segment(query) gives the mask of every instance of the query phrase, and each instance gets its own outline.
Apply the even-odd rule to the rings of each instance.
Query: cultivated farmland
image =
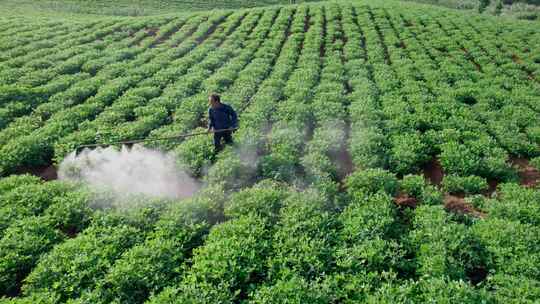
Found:
[[[86,14],[135,16],[148,15],[164,14],[221,9],[234,9],[255,7],[288,4],[297,4],[307,2],[312,2],[318,0],[119,0],[115,1],[105,0],[93,0],[89,1],[83,0],[0,0],[0,4],[6,9],[18,12],[25,14],[29,13],[42,12],[50,13],[56,15],[64,13]]]
[[[1,303],[519,303],[537,303],[540,298],[540,114],[540,27],[538,23],[494,18],[423,5],[386,1],[342,1],[137,17],[54,18],[0,14],[0,291]],[[179,201],[142,197],[129,198],[136,208],[103,207],[108,194],[55,179],[55,168],[80,145],[172,136],[205,130],[210,92],[216,92],[238,111],[240,125],[234,145],[215,155],[211,135],[147,143],[145,147],[169,152],[189,175],[205,184],[194,197]]]

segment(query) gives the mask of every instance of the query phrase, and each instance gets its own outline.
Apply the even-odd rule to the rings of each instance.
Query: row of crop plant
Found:
[[[231,104],[235,102],[224,96],[228,91],[233,89],[240,82],[239,77],[246,73],[250,72],[249,67],[254,65],[258,60],[260,56],[260,50],[265,44],[265,40],[275,32],[275,27],[282,23],[288,13],[275,10],[271,10],[265,12],[256,28],[249,33],[243,33],[243,35],[249,35],[249,39],[242,43],[242,50],[230,62],[202,81],[201,88],[198,94],[191,97],[185,100],[174,109],[175,120],[172,124],[161,129],[157,129],[153,134],[173,134],[173,130],[177,130],[183,132],[187,132],[199,127],[206,127],[207,103],[208,93],[215,92],[221,94],[224,103]],[[240,47],[238,39],[233,39],[231,45],[231,49]],[[176,148],[178,143],[170,143],[169,148]],[[236,109],[240,112],[242,109]],[[165,146],[169,143],[163,143]]]
[[[254,33],[255,40],[246,46],[238,61],[215,73],[216,78],[210,78],[204,84],[207,88],[192,100],[197,103],[196,107],[197,111],[186,111],[195,107],[190,103],[179,106],[175,111],[182,118],[176,127],[182,127],[184,131],[195,130],[199,127],[206,127],[207,111],[207,92],[213,88],[215,80],[227,78],[226,82],[218,87],[217,92],[221,93],[223,101],[237,109],[239,115],[243,114],[243,107],[255,92],[267,73],[272,67],[272,59],[268,54],[274,49],[279,48],[284,41],[277,33],[284,30],[287,26],[291,14],[291,10],[281,10],[270,19],[265,20],[266,29],[261,26],[262,32]],[[212,164],[214,156],[213,148],[209,137],[203,137],[190,139],[177,145],[173,144],[172,152],[177,158],[179,163],[187,169],[193,175],[202,177],[205,169]]]
[[[481,100],[477,105],[470,91],[470,86],[465,85],[468,77],[475,77],[474,67],[469,68],[471,72],[463,75],[464,79],[449,87],[446,77],[434,77],[430,70],[442,65],[441,61],[432,59],[441,57],[428,54],[422,55],[422,49],[412,49],[421,46],[413,40],[402,41],[399,33],[416,37],[405,28],[395,29],[395,23],[387,23],[387,16],[374,14],[381,37],[385,39],[382,51],[389,49],[390,61],[401,84],[396,84],[382,79],[384,95],[382,101],[383,111],[386,116],[387,132],[401,132],[394,138],[389,138],[391,145],[399,145],[394,148],[390,148],[389,163],[399,174],[416,172],[428,160],[430,155],[440,155],[443,160],[443,168],[456,174],[477,174],[487,178],[507,178],[511,172],[507,162],[509,158],[503,149],[511,153],[532,157],[536,156],[535,145],[535,121],[534,114],[521,106],[506,105],[504,111],[486,111]],[[460,162],[459,157],[454,155],[459,147],[470,147],[466,150],[471,156],[467,159],[485,164],[476,166],[470,164],[458,163],[453,164],[454,161]],[[466,141],[444,143],[450,138],[447,133],[453,130],[474,131],[476,135],[470,132]],[[398,146],[404,147],[411,144],[416,141],[418,149],[424,154],[400,154],[406,158],[392,160],[394,156],[390,154],[406,152]],[[502,117],[513,117],[517,117],[508,123],[519,121],[514,128],[496,128],[496,126],[504,123]],[[401,102],[396,102],[397,96],[390,95],[392,88],[399,89]],[[481,141],[483,146],[492,148],[482,151],[474,152],[474,145],[480,145]],[[407,129],[417,133],[404,138],[402,131]],[[467,117],[467,123],[454,114],[456,110]],[[464,57],[461,61],[463,67],[468,65]],[[477,168],[475,172],[470,171],[472,167]],[[468,104],[471,100],[476,104]],[[498,136],[495,132],[502,132]],[[383,67],[388,72],[393,72]]]
[[[56,182],[43,184],[38,179],[25,176],[15,176],[2,180],[3,191],[0,195],[9,205],[11,218],[7,227],[3,232],[0,242],[3,261],[0,271],[2,273],[1,286],[3,295],[26,295],[30,298],[20,298],[21,301],[45,301],[54,302],[66,300],[70,297],[76,297],[81,291],[96,284],[104,270],[128,248],[143,239],[145,234],[151,231],[154,223],[168,204],[163,201],[148,202],[148,197],[139,202],[146,205],[144,208],[116,213],[113,209],[102,212],[91,206],[96,194],[83,189],[77,190],[71,185]],[[130,203],[136,204],[138,199],[132,198]],[[2,211],[3,219],[7,209],[3,207]]]
[[[324,11],[325,17],[324,55],[322,59],[322,68],[319,82],[315,90],[310,106],[313,121],[310,125],[313,129],[311,138],[304,148],[304,154],[300,160],[304,171],[306,182],[312,187],[319,190],[327,199],[332,199],[339,191],[340,168],[343,164],[345,155],[340,154],[341,150],[347,141],[346,134],[348,115],[347,106],[349,102],[346,90],[346,77],[343,59],[344,36],[341,26],[341,9],[336,5],[328,5]]]
[[[22,175],[4,178],[0,183],[2,202],[0,206],[1,221],[0,226],[0,255],[3,261],[0,266],[0,294],[13,296],[20,292],[20,288],[22,281],[35,266],[41,255],[52,249],[52,247],[79,232],[87,226],[91,212],[88,206],[81,204],[84,196],[84,191],[77,192],[73,187],[56,182],[52,183],[44,183],[35,177]]]
[[[172,54],[173,64],[169,65],[166,60],[158,59],[158,69],[155,69],[153,75],[143,80],[138,87],[133,88],[133,92],[140,91],[156,91],[156,94],[141,99],[137,98],[132,99],[129,94],[125,94],[116,102],[97,115],[95,119],[87,122],[80,126],[78,130],[66,136],[57,143],[55,150],[55,159],[58,163],[77,146],[86,143],[107,142],[145,137],[150,131],[165,123],[169,115],[170,108],[175,106],[180,99],[173,96],[189,96],[199,84],[200,77],[205,75],[201,73],[192,73],[198,62],[213,62],[217,65],[226,58],[229,50],[224,47],[222,53],[213,54],[212,50],[226,39],[229,31],[235,30],[242,15],[238,15],[219,26],[211,37],[200,44],[197,48],[193,49],[193,40],[187,39],[185,44],[181,44],[176,54]],[[256,21],[259,14],[254,14],[252,18]],[[201,30],[198,35],[206,30],[204,25]]]
[[[183,270],[179,265],[183,263],[187,253],[201,241],[200,237],[208,228],[208,224],[216,221],[211,219],[219,216],[219,201],[216,197],[220,192],[219,188],[215,189],[207,189],[208,193],[212,194],[211,199],[198,198],[192,204],[184,203],[168,216],[164,217],[156,224],[155,233],[149,234],[143,242],[126,251],[106,273],[101,282],[89,285],[92,291],[82,294],[81,301],[90,301],[98,303],[114,300],[136,303],[142,303],[151,292],[156,292],[165,286],[173,284]],[[287,21],[288,17],[287,13],[282,13],[282,17],[277,19],[277,24]],[[151,268],[141,268],[137,265],[152,265]],[[258,29],[263,31],[263,26]],[[263,39],[264,35],[258,38]]]
[[[44,93],[43,87],[47,87],[48,83],[65,74],[87,73],[94,76],[107,65],[124,61],[128,61],[146,52],[146,57],[152,53],[147,52],[150,46],[160,39],[158,36],[152,37],[143,45],[137,48],[132,48],[128,46],[137,39],[127,35],[116,37],[112,40],[92,33],[90,41],[87,37],[84,38],[86,42],[79,44],[75,41],[67,41],[68,49],[64,52],[60,51],[62,47],[58,45],[55,47],[56,53],[46,56],[38,56],[37,60],[23,61],[27,63],[24,68],[14,69],[16,76],[20,76],[16,80],[18,85],[13,88],[23,91],[21,93],[33,94],[45,99],[51,95],[51,92],[45,91]],[[7,101],[19,97],[18,95],[9,94],[11,87],[3,87],[8,92],[3,98]],[[179,20],[171,24],[176,27],[183,24],[185,20]],[[116,25],[114,29],[109,30],[105,32],[110,34],[121,26]],[[144,26],[144,24],[139,24],[137,28]],[[9,74],[10,70],[3,71]],[[106,41],[98,41],[104,38]],[[152,26],[150,23],[145,26]],[[81,36],[86,36],[83,32]],[[78,35],[76,39],[81,39]],[[9,104],[4,106],[8,108]],[[14,79],[17,77],[10,77]]]
[[[217,79],[227,77],[228,84],[221,86],[218,91],[222,94],[223,101],[235,107],[241,116],[243,112],[242,107],[256,91],[262,81],[267,75],[268,71],[272,69],[272,59],[269,55],[276,49],[280,49],[285,41],[282,34],[286,29],[290,21],[292,10],[280,10],[279,14],[275,16],[275,20],[266,18],[263,23],[267,25],[267,30],[262,27],[254,34],[255,40],[246,46],[245,52],[239,58],[242,68],[239,72],[235,62],[216,73]],[[213,162],[214,153],[210,138],[205,136],[198,138],[192,138],[180,143],[171,143],[169,147],[180,163],[188,172],[196,176],[202,176],[203,171]],[[184,132],[190,131],[202,126],[206,126],[207,92],[203,91],[192,99],[184,101],[189,103],[181,105],[174,111],[180,119],[174,124],[178,123],[175,128],[181,127]],[[204,84],[212,86],[213,81],[210,77]],[[236,71],[231,75],[229,71]],[[273,22],[270,27],[268,22]],[[194,107],[193,102],[198,102]],[[250,55],[248,59],[244,55]],[[193,112],[193,108],[199,109]],[[249,79],[243,76],[249,76]]]
[[[298,7],[297,11],[291,11],[280,27],[272,37],[274,42],[269,46],[280,43],[280,53],[273,57],[271,71],[267,78],[260,84],[257,92],[253,95],[240,115],[241,124],[237,134],[238,153],[232,150],[226,150],[218,156],[215,162],[209,170],[205,180],[212,184],[222,184],[228,190],[240,189],[252,184],[259,176],[260,156],[266,152],[265,139],[268,131],[271,126],[271,121],[278,105],[284,96],[283,91],[287,80],[295,68],[299,57],[305,36],[304,30],[308,11],[306,7]]]
[[[127,36],[120,36],[114,37],[114,32],[130,23],[125,22],[104,23],[105,27],[96,29],[91,28],[81,32],[72,33],[73,37],[62,41],[58,47],[58,52],[43,54],[41,50],[35,50],[28,55],[22,56],[24,54],[14,54],[14,58],[3,63],[6,67],[2,72],[2,84],[12,84],[18,81],[19,78],[26,77],[28,81],[32,76],[37,77],[41,69],[45,70],[51,68],[50,72],[54,72],[54,69],[58,70],[56,74],[53,73],[52,76],[62,73],[76,73],[81,66],[88,60],[94,59],[99,57],[99,50],[105,48],[109,45],[114,46],[119,46],[119,42],[123,39],[130,40],[134,38]],[[64,63],[68,58],[71,68],[59,69],[58,63]],[[78,67],[73,64],[76,62],[81,62]],[[110,36],[113,39],[106,39]],[[133,49],[129,51],[137,51]],[[65,46],[65,51],[62,46]]]
[[[22,45],[30,46],[33,43],[42,43],[50,39],[54,39],[55,36],[61,36],[69,33],[69,30],[81,30],[99,23],[98,21],[91,22],[69,23],[58,21],[42,22],[43,28],[41,28],[39,23],[34,23],[30,22],[23,25],[18,24],[16,27],[10,28],[4,24],[2,27],[2,33],[0,36],[0,40],[2,43],[0,50],[8,52],[2,54],[2,61],[6,60],[9,56],[9,50],[13,50]],[[25,47],[25,49],[31,50],[33,49]],[[16,25],[15,21],[12,25],[12,26]],[[30,30],[26,30],[27,26]]]
[[[347,207],[336,216],[332,203],[311,190],[299,193],[275,182],[265,181],[225,199],[221,187],[210,187],[190,202],[170,205],[156,204],[133,213],[106,215],[89,210],[89,193],[58,183],[42,183],[36,178],[21,176],[2,179],[0,196],[25,217],[14,217],[3,231],[0,246],[11,263],[2,265],[3,288],[19,288],[22,281],[22,298],[13,302],[36,301],[62,301],[79,297],[78,302],[106,303],[113,300],[140,303],[166,286],[176,286],[152,299],[152,303],[170,303],[181,299],[214,302],[248,298],[255,303],[297,297],[301,300],[330,302],[368,300],[391,302],[405,297],[420,300],[433,299],[463,301],[505,299],[515,287],[518,279],[533,289],[524,289],[520,299],[534,299],[536,274],[531,267],[522,268],[525,261],[537,259],[534,247],[522,246],[512,257],[505,254],[509,244],[503,239],[511,235],[522,244],[534,244],[537,220],[534,211],[527,210],[529,201],[537,198],[538,190],[524,190],[517,185],[507,185],[502,191],[505,201],[486,202],[493,214],[488,220],[479,221],[470,226],[456,222],[439,206],[426,205],[416,208],[412,231],[398,244],[392,236],[402,229],[397,221],[397,210],[391,198],[399,189],[411,191],[421,190],[424,181],[406,178],[399,182],[393,175],[380,170],[368,170],[353,173],[347,180]],[[483,263],[490,269],[498,270],[489,280],[489,286],[497,287],[491,295],[482,286],[476,289],[465,283],[467,271]],[[403,280],[402,275],[405,249],[415,252],[414,262],[421,277],[417,280]],[[227,221],[210,229],[223,215]],[[190,264],[185,258],[196,247]],[[23,201],[35,201],[33,205],[17,205]],[[507,212],[517,207],[526,212]],[[429,286],[444,286],[445,292]],[[478,237],[483,242],[480,247],[476,242]],[[489,229],[500,231],[494,236]],[[210,231],[208,238],[201,237]]]
[[[0,252],[8,263],[0,264],[3,293],[24,296],[11,303],[47,302],[102,303],[118,302],[141,303],[173,303],[177,302],[216,303],[240,301],[263,303],[290,301],[317,303],[369,302],[388,303],[411,301],[485,302],[534,301],[539,295],[539,279],[535,264],[538,259],[538,210],[530,203],[538,201],[538,191],[510,183],[500,185],[497,195],[489,199],[477,194],[466,198],[482,218],[455,215],[444,211],[442,191],[479,193],[481,187],[464,187],[454,174],[446,175],[441,191],[430,185],[418,173],[424,159],[419,147],[457,162],[443,161],[444,170],[476,182],[471,173],[490,178],[494,172],[467,171],[449,152],[481,153],[482,146],[501,147],[489,131],[479,108],[467,105],[462,91],[443,97],[463,83],[449,80],[450,71],[435,72],[446,62],[447,52],[425,47],[405,21],[403,29],[388,10],[371,10],[352,4],[333,4],[232,15],[211,30],[203,24],[193,40],[175,50],[180,67],[139,69],[135,76],[149,69],[151,76],[109,96],[104,90],[99,98],[107,98],[108,107],[101,107],[91,119],[88,126],[111,125],[119,118],[122,128],[106,135],[107,140],[145,134],[158,125],[171,125],[156,133],[194,130],[206,112],[205,90],[217,90],[239,110],[242,125],[236,136],[238,145],[221,153],[205,178],[211,185],[191,201],[165,206],[159,203],[133,213],[106,215],[89,210],[88,192],[73,192],[72,187],[57,182],[43,184],[33,177],[13,177],[0,180],[1,216]],[[339,209],[329,195],[336,186],[335,162],[328,161],[337,140],[346,140],[346,136],[327,127],[329,116],[346,119],[349,111],[352,130],[349,145],[356,171],[344,180]],[[187,163],[196,170],[207,166],[198,151],[211,154],[209,137],[168,145],[181,155],[193,153]],[[467,67],[460,77],[468,81],[482,76],[469,59],[460,56],[456,66]],[[417,198],[414,210],[399,209],[392,199],[401,193]],[[480,170],[492,170],[500,158],[493,159],[482,155]],[[58,161],[72,149],[55,145]],[[76,145],[83,132],[76,131],[66,145]],[[317,189],[300,191],[289,186],[309,186],[304,177]],[[288,186],[267,179],[250,188],[253,182],[266,177],[287,182]],[[212,72],[216,73],[200,84],[201,76]],[[240,190],[227,198],[223,191]],[[88,142],[98,141],[89,131]],[[159,123],[146,126],[156,116]],[[253,79],[243,77],[248,70]],[[171,112],[177,120],[169,122]],[[218,49],[204,56],[213,47]]]
[[[47,52],[49,48],[53,47],[64,39],[68,40],[72,37],[81,32],[86,32],[86,30],[97,29],[97,25],[101,22],[95,22],[89,23],[75,23],[77,24],[66,23],[62,24],[63,26],[58,29],[54,27],[49,28],[37,29],[31,32],[32,35],[17,34],[1,39],[2,45],[2,54],[1,61],[3,66],[9,61],[19,56],[24,57],[34,55],[39,50],[42,54]]]
[[[425,269],[431,272],[428,276],[434,276],[433,270],[441,271],[438,275],[446,276],[452,274],[454,280],[462,280],[468,278],[472,281],[474,276],[489,268],[494,266],[490,264],[490,259],[498,255],[498,250],[505,250],[508,245],[501,245],[490,248],[489,242],[492,242],[490,237],[487,241],[485,235],[478,235],[475,229],[469,229],[462,224],[456,224],[448,219],[449,215],[444,212],[441,206],[423,206],[416,209],[414,219],[415,226],[411,232],[411,240],[405,243],[413,242],[420,243],[416,238],[420,236],[425,243],[419,249],[425,248],[426,252],[423,256],[421,250],[417,255],[416,261],[418,264],[417,273],[423,273],[422,265],[430,265]],[[501,166],[506,170],[508,165],[504,163],[509,158],[503,154],[499,157],[499,161],[488,156],[482,156],[486,152],[487,142],[484,140],[478,147],[482,146],[483,151],[467,150],[472,153],[482,153],[479,160],[484,162],[493,161],[490,163],[486,163],[486,166],[467,166],[466,168],[483,168],[489,172],[483,173],[477,172],[487,177],[492,176],[497,176],[495,172],[489,171]],[[454,108],[467,117],[469,122],[476,127],[471,129],[485,133],[482,137],[489,141],[489,132],[481,125],[485,123],[478,119],[479,112],[475,113],[462,104],[454,102]],[[487,284],[493,288],[499,289],[495,297],[499,299],[505,299],[507,293],[512,287],[517,278],[511,278],[508,283],[504,283],[500,273],[487,277]],[[452,158],[456,161],[456,166],[450,166],[452,162],[447,162],[445,167],[444,157],[450,156],[449,149],[453,146],[447,144],[442,146],[441,159],[443,159],[443,166],[448,173],[455,173],[468,175],[475,172],[469,172],[463,173],[458,171],[464,169],[463,154],[460,155],[462,162],[457,164],[459,157]],[[455,235],[450,238],[435,238],[431,240],[424,237],[425,233],[431,235],[440,228],[436,227],[443,227],[456,232],[445,232],[444,236]],[[464,128],[464,120],[460,119],[455,122],[441,124],[442,127],[460,130]],[[452,244],[457,242],[463,244],[473,244],[474,247],[466,249],[461,252],[453,252],[454,248]],[[473,296],[475,291],[469,287],[454,283],[450,286],[460,287],[464,295],[467,294]],[[406,69],[403,77],[399,77],[402,69],[395,68],[398,76],[405,84],[412,74],[407,74]],[[446,103],[436,105],[440,110],[444,110],[443,104],[448,108],[452,105],[452,101],[447,99],[442,100]],[[461,142],[454,142],[455,147],[454,152],[463,151],[463,144],[469,144]],[[402,56],[394,56],[391,61],[393,63],[404,64]],[[534,286],[538,283],[533,279],[528,278],[523,278],[528,286]],[[441,87],[439,82],[432,82],[427,88],[435,92],[433,89]],[[536,294],[533,287],[533,291],[524,293],[523,299],[529,299]],[[412,53],[410,49],[413,44],[407,43],[406,45],[415,60],[421,59],[417,53]],[[521,188],[514,184],[502,187],[513,187],[523,193],[532,191]],[[498,200],[501,204],[505,204],[506,200],[503,189]],[[410,99],[408,104],[414,106],[416,116],[420,107]],[[481,289],[473,298],[484,297],[488,297]],[[453,257],[457,255],[461,256],[464,260],[452,261]],[[390,54],[396,53],[392,46],[387,45]],[[474,144],[474,139],[473,134],[469,133],[470,144]],[[470,75],[478,75],[474,70],[473,66],[468,65],[471,69]],[[491,145],[500,150],[495,141],[491,138]],[[438,250],[429,250],[427,246],[436,246]],[[429,58],[434,58],[428,55],[422,58],[430,62]],[[414,73],[415,67],[414,65],[408,73]],[[526,123],[532,119],[523,119],[522,122]],[[397,32],[401,33],[406,32],[406,28]],[[450,134],[445,131],[445,139]],[[478,223],[483,226],[485,222],[479,221]],[[436,67],[440,65],[440,62],[435,62]],[[385,32],[384,36],[388,36],[389,32]],[[441,98],[437,92],[435,97]],[[453,179],[453,176],[449,176],[448,179]],[[530,253],[524,253],[527,257]],[[457,246],[461,248],[466,248],[463,246]],[[394,41],[399,42],[399,38]],[[398,46],[403,47],[403,43]],[[440,253],[434,255],[433,252]],[[481,190],[477,189],[474,193]],[[391,120],[395,121],[393,116]],[[445,81],[444,77],[441,81]],[[430,129],[436,126],[431,126]],[[437,127],[432,130],[437,130]],[[404,95],[408,97],[411,95]],[[534,256],[530,258],[534,259]]]
[[[296,68],[290,76],[283,90],[284,97],[277,105],[274,117],[271,118],[272,125],[266,139],[265,153],[261,158],[260,163],[261,177],[290,182],[294,182],[301,172],[300,162],[304,147],[304,143],[310,139],[310,130],[314,127],[311,123],[313,118],[309,106],[313,96],[313,88],[319,83],[321,64],[320,51],[324,43],[323,38],[324,18],[323,9],[319,7],[310,7],[308,17],[305,22],[309,22]]]
[[[94,75],[107,64],[92,61],[88,54],[92,54],[96,55],[102,53],[109,55],[119,62],[133,58],[138,52],[117,52],[111,53],[94,51],[89,53],[85,53],[72,57],[68,60],[58,65],[51,64],[51,68],[44,67],[37,71],[38,76],[31,73],[20,78],[16,86],[5,86],[1,88],[2,92],[2,98],[4,102],[1,109],[2,117],[2,127],[6,126],[18,117],[27,113],[43,103],[47,102],[51,99],[56,98],[52,101],[67,99],[73,99],[69,95],[67,96],[61,92],[71,89],[76,93],[81,91],[82,88],[77,88],[78,85],[83,84],[82,80],[86,80],[89,76]],[[33,83],[32,88],[25,85],[25,79]],[[85,66],[92,66],[90,73],[86,73]],[[72,83],[71,79],[81,79]],[[61,62],[61,58],[54,61]],[[120,55],[123,59],[118,58]]]
[[[8,156],[4,160],[5,167],[2,171],[6,169],[10,170],[25,163],[31,165],[46,162],[50,159],[51,149],[55,142],[73,131],[84,121],[93,118],[107,107],[123,92],[131,87],[135,86],[151,73],[156,73],[169,63],[171,58],[179,57],[197,46],[197,39],[205,39],[209,31],[216,25],[222,22],[226,15],[217,14],[206,22],[201,24],[190,39],[184,40],[185,44],[182,48],[171,49],[164,53],[157,51],[149,57],[142,54],[131,61],[118,63],[110,65],[95,76],[87,79],[79,85],[61,93],[58,101],[53,97],[46,103],[35,109],[31,115],[39,119],[41,127],[36,129],[29,126],[24,127],[16,126],[24,134],[5,144],[2,148]],[[10,163],[13,157],[22,157],[27,159],[18,164]],[[2,134],[11,131],[9,127],[0,132]],[[18,149],[24,149],[28,153],[19,154]],[[24,141],[26,144],[14,144],[14,141]],[[39,140],[34,136],[40,132]],[[192,33],[189,29],[185,31]],[[182,35],[186,33],[178,33]]]

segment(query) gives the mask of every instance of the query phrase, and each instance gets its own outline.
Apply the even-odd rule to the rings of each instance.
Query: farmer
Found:
[[[219,131],[226,129],[234,129],[238,128],[237,114],[232,107],[221,102],[220,96],[217,94],[211,94],[209,97],[209,124],[208,131],[210,132],[214,131],[214,141],[215,151],[218,152],[223,149],[222,142],[222,138],[226,144],[233,144],[232,132],[236,130]]]

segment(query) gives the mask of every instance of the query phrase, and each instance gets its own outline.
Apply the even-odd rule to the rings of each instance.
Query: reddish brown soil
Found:
[[[418,202],[416,198],[403,193],[401,193],[395,198],[394,199],[395,204],[401,207],[405,207],[416,208]]]
[[[52,164],[48,166],[24,167],[19,169],[20,170],[16,170],[15,174],[29,174],[37,176],[46,181],[50,181],[58,179],[57,170]]]
[[[459,196],[452,195],[446,194],[444,200],[444,206],[447,211],[456,213],[461,214],[468,214],[473,216],[482,218],[486,216],[486,214],[478,210],[471,205],[465,202],[464,198]]]
[[[425,179],[429,180],[432,184],[436,185],[440,185],[443,179],[444,175],[443,169],[438,159],[435,158],[432,160],[424,166],[423,171],[423,172]]]
[[[520,178],[520,184],[526,187],[534,187],[539,184],[540,178],[540,172],[534,167],[530,164],[528,159],[522,158],[510,158],[510,163],[518,170],[518,174]]]

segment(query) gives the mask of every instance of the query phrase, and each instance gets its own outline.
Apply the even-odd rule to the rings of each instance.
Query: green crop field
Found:
[[[539,303],[540,291],[540,23],[514,20],[407,2],[359,0],[193,12],[177,11],[163,14],[151,7],[152,17],[74,16],[64,12],[27,15],[0,9],[0,303],[502,303]],[[130,197],[133,208],[105,207],[102,203],[113,198],[97,189],[55,179],[55,168],[80,145],[172,136],[205,130],[210,92],[216,92],[238,111],[240,125],[234,145],[215,155],[211,135],[147,143],[145,147],[169,152],[187,173],[205,185],[190,199],[176,200],[138,196]],[[113,2],[97,1],[114,8]]]
[[[311,2],[316,0],[211,0],[117,0],[115,1],[107,0],[5,0],[0,0],[3,10],[16,12],[26,14],[30,12],[42,12],[55,14],[62,13],[88,14],[107,15],[129,15],[133,16],[162,14],[167,13],[175,13],[219,9],[233,9],[288,4],[296,4],[306,2]]]

